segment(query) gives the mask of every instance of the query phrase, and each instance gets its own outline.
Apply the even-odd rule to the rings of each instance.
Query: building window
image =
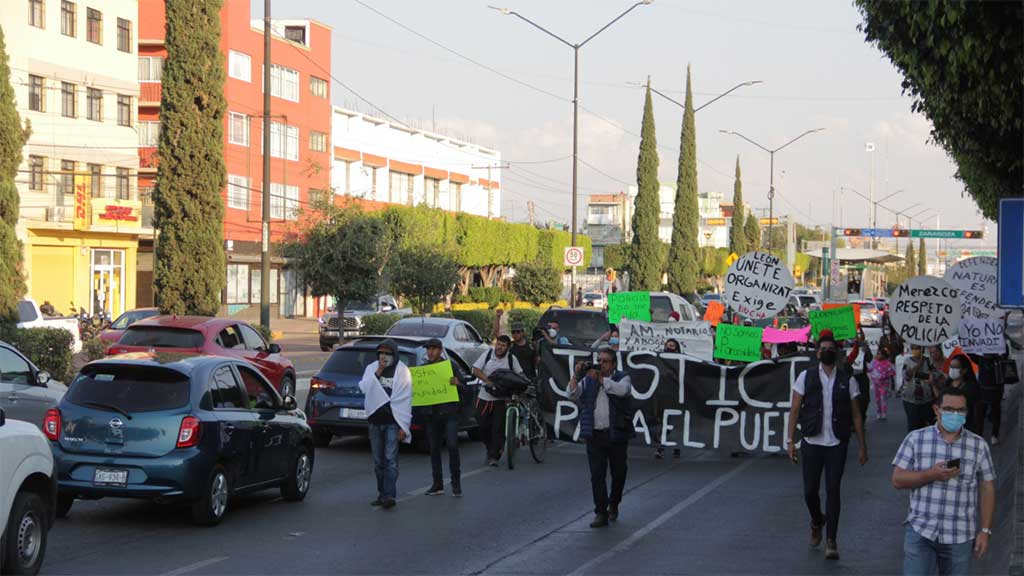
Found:
[[[271,95],[276,97],[295,102],[299,102],[299,72],[291,69],[276,65],[272,65],[271,70]]]
[[[138,123],[139,145],[141,147],[154,147],[158,146],[160,130],[160,121],[141,121]]]
[[[227,204],[229,208],[244,210],[249,210],[250,206],[249,197],[249,179],[241,176],[232,175],[228,175]]]
[[[45,28],[44,5],[43,0],[29,0],[29,24],[32,26],[43,29]]]
[[[450,182],[450,199],[451,205],[450,210],[457,212],[461,212],[461,203],[462,197],[461,193],[463,184],[455,182]]]
[[[350,175],[352,167],[352,162],[341,160],[337,160],[336,166],[340,168],[339,175],[340,182],[337,183],[336,188],[337,193],[346,194],[350,193]]]
[[[378,171],[375,167],[370,167],[369,169],[371,176],[371,191],[372,199],[377,200],[378,184]]]
[[[87,115],[88,119],[100,122],[103,120],[103,95],[101,90],[91,88],[87,88]]]
[[[129,127],[132,125],[131,104],[131,97],[124,95],[118,95],[117,99],[118,111],[118,125]]]
[[[287,39],[300,44],[305,45],[306,31],[304,26],[286,26],[285,31],[285,37]]]
[[[29,75],[29,106],[30,110],[41,112],[45,112],[44,81],[43,77],[35,75]]]
[[[313,76],[310,76],[310,91],[313,96],[324,98],[328,98],[328,82],[324,79]]]
[[[298,190],[297,186],[287,186],[275,183],[271,183],[271,218],[278,220],[295,220],[299,211]]]
[[[61,33],[66,36],[72,37],[76,37],[76,12],[77,8],[75,3],[66,0],[62,0],[61,5]]]
[[[77,117],[75,106],[75,87],[73,83],[62,82],[62,116],[72,118]]]
[[[117,47],[119,51],[130,53],[132,52],[132,21],[121,18],[117,18]]]
[[[247,82],[251,82],[251,71],[252,69],[250,56],[246,54],[232,50],[229,50],[229,77]]]
[[[160,82],[162,78],[162,70],[164,62],[164,57],[139,57],[139,82]]]
[[[117,200],[131,200],[130,189],[130,169],[126,168],[116,168],[116,182]]]
[[[249,268],[248,264],[227,264],[227,275],[226,298],[228,304],[249,304]]]
[[[92,8],[87,8],[87,41],[93,43],[102,45],[102,13],[99,11]]]
[[[249,118],[243,114],[233,112],[229,112],[228,125],[228,139],[229,143],[244,146],[249,146]]]
[[[97,164],[88,164],[88,169],[90,177],[91,196],[96,198],[103,197],[103,191],[102,166]]]
[[[435,208],[440,207],[440,180],[433,178],[424,178],[425,190],[424,195],[427,205]]]
[[[299,143],[299,133],[297,127],[271,122],[271,156],[277,158],[282,158],[295,161],[299,159],[298,149]]]
[[[327,134],[313,130],[310,130],[310,149],[319,152],[327,152]]]
[[[399,204],[407,204],[411,206],[413,203],[413,185],[414,179],[412,175],[394,171],[390,171],[389,188],[389,202]]]
[[[75,165],[73,161],[63,160],[61,162],[61,174],[60,178],[62,195],[74,195],[74,175]]]
[[[309,198],[309,203],[314,206],[318,206],[329,203],[330,199],[330,191],[326,190],[310,188],[308,192]]]
[[[37,156],[29,156],[29,168],[30,174],[29,189],[35,191],[43,191],[44,174],[44,161],[43,157]]]

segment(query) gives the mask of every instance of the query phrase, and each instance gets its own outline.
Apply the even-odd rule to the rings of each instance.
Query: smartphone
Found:
[[[951,469],[958,468],[960,467],[961,459],[957,458],[958,459],[953,459],[946,462],[946,465],[947,469]]]

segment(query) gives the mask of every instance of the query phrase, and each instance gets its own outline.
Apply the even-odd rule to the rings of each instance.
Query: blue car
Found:
[[[231,495],[277,487],[286,501],[302,501],[308,491],[315,458],[311,430],[292,396],[281,397],[254,365],[227,357],[153,353],[132,353],[96,361],[83,367],[59,405],[47,412],[43,428],[54,454],[58,483],[58,517],[67,516],[76,498],[120,497],[191,502],[193,520],[200,525],[216,525],[224,518]]]

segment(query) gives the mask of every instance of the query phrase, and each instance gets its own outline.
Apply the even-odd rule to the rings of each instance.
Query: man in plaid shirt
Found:
[[[904,544],[904,575],[911,575],[935,573],[957,575],[970,573],[971,551],[979,558],[987,551],[995,504],[995,475],[988,445],[982,438],[964,428],[967,411],[966,397],[962,389],[946,388],[940,394],[933,409],[938,419],[935,425],[910,432],[902,443],[894,459],[893,485],[898,489],[911,488],[910,505]],[[980,532],[977,527],[979,492],[981,497]]]

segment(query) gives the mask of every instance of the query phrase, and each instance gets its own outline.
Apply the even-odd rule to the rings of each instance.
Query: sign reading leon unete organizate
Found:
[[[947,269],[944,278],[950,285],[958,290],[962,307],[962,316],[980,318],[1001,318],[1008,312],[997,307],[997,258],[982,256],[965,259]]]
[[[789,300],[794,284],[792,276],[780,258],[768,253],[754,251],[746,253],[730,266],[726,277],[725,290],[725,304],[744,317],[757,320],[771,318],[781,312]]]
[[[917,276],[906,281],[894,291],[892,299],[894,303],[891,314],[891,322],[898,332],[901,338],[907,342],[924,346],[939,345],[957,336],[961,320],[961,305],[957,290],[940,278],[928,276]]]

